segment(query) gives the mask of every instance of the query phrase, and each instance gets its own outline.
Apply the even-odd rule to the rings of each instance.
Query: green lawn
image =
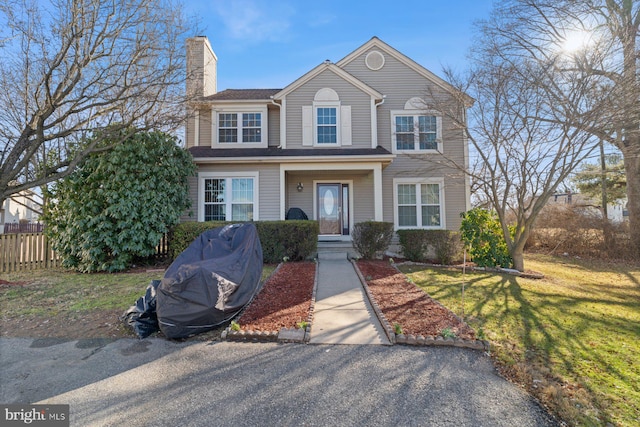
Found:
[[[76,273],[59,269],[49,269],[5,274],[1,279],[13,282],[28,281],[28,286],[13,286],[0,291],[0,306],[3,317],[12,318],[23,316],[43,316],[52,317],[57,316],[72,317],[96,310],[125,310],[134,303],[139,297],[144,295],[146,287],[152,279],[162,279],[163,271],[147,272],[100,274],[90,274]],[[265,265],[263,269],[263,279],[269,276],[274,269],[275,265]]]
[[[464,317],[468,324],[491,341],[493,355],[499,363],[505,375],[522,384],[571,425],[605,425],[640,426],[640,267],[609,263],[531,255],[525,258],[525,268],[545,274],[542,280],[518,278],[514,276],[480,272],[463,275],[461,271],[408,265],[402,266],[401,270],[426,292],[459,315],[463,315],[461,284],[465,283],[464,302]]]

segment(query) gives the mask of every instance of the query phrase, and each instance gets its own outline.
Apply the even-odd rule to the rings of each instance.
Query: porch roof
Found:
[[[197,163],[220,162],[272,162],[276,163],[310,161],[316,162],[324,160],[337,162],[342,161],[348,162],[357,161],[379,161],[387,164],[391,163],[396,156],[383,147],[379,146],[374,149],[368,148],[320,148],[298,149],[281,149],[276,147],[260,148],[229,148],[221,149],[202,146],[188,148]]]

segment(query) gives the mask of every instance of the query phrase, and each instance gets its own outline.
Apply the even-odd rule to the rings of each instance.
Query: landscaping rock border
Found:
[[[401,344],[417,346],[448,346],[468,348],[477,350],[490,351],[490,341],[482,340],[469,340],[458,338],[444,338],[440,336],[436,337],[417,335],[412,335],[396,334],[394,328],[386,318],[373,297],[365,279],[357,265],[356,261],[352,259],[351,261],[357,274],[369,301],[377,317],[384,329],[391,344]],[[395,264],[391,264],[401,273]],[[437,303],[441,305],[437,300],[433,300]]]
[[[292,342],[299,343],[306,343],[310,340],[310,336],[312,325],[317,292],[318,278],[318,269],[316,265],[313,289],[309,313],[307,320],[307,325],[304,331],[298,328],[282,328],[278,331],[265,331],[243,330],[238,331],[232,330],[230,325],[221,333],[221,340],[238,341],[269,342],[275,342],[288,343]],[[270,277],[275,275],[284,263],[280,263],[269,278],[266,279],[262,286],[268,281]]]

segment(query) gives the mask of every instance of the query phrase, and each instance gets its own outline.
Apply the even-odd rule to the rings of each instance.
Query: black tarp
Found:
[[[262,249],[255,225],[248,223],[224,226],[204,232],[186,249],[175,259],[166,272],[157,290],[156,302],[157,314],[160,329],[167,338],[181,338],[209,330],[231,319],[249,303],[259,289],[263,263]]]
[[[122,315],[121,320],[131,327],[136,334],[141,338],[146,338],[155,332],[159,331],[159,327],[156,312],[156,296],[157,288],[160,284],[160,280],[152,280],[147,287],[145,295],[139,298],[133,306],[132,306]]]
[[[249,303],[258,290],[262,271],[262,250],[255,226],[251,224],[237,224],[210,230],[203,233],[174,261],[166,272],[162,280],[153,280],[147,287],[145,294],[120,317],[142,339],[161,329],[167,338],[180,338],[206,331],[232,318]]]

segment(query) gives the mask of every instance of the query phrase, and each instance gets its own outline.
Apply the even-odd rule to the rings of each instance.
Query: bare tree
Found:
[[[70,174],[82,159],[94,152],[108,149],[106,142],[115,134],[128,138],[126,130],[155,128],[168,130],[179,124],[183,114],[185,70],[184,40],[189,29],[180,7],[169,0],[53,0],[46,2],[35,0],[0,0],[0,50],[3,61],[0,72],[0,205],[8,197],[23,190],[47,184]]]
[[[631,238],[636,255],[640,255],[640,107],[639,52],[640,4],[637,0],[514,0],[500,6],[496,14],[497,19],[486,24],[495,39],[500,39],[500,49],[505,57],[527,59],[538,64],[547,64],[554,69],[554,83],[546,86],[549,96],[555,98],[555,108],[560,113],[566,112],[566,117],[559,113],[553,120],[587,132],[617,147],[622,153],[627,182],[627,193]],[[591,92],[587,103],[572,97],[569,88],[563,83],[579,72]]]

